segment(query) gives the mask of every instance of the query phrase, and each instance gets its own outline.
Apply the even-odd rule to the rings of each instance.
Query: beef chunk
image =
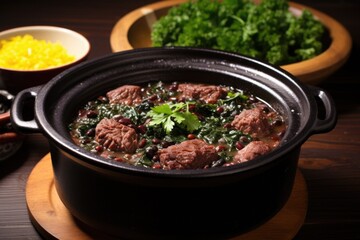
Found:
[[[242,131],[243,133],[248,134],[255,138],[268,135],[270,133],[270,129],[271,127],[268,120],[267,114],[260,109],[258,108],[253,108],[251,109],[245,110],[240,113],[241,114],[236,115],[234,119],[231,124],[232,126],[238,130]]]
[[[138,144],[137,135],[136,131],[132,128],[127,126],[120,123],[114,119],[107,119],[105,118],[100,121],[96,127],[95,136],[95,140],[104,147],[109,149],[113,151],[122,151],[128,153],[134,153],[137,148]]]
[[[206,103],[214,104],[215,103],[221,98],[225,96],[226,96],[226,89],[219,86],[210,85],[196,84],[179,84],[178,88],[178,92],[180,92],[180,94],[178,98],[179,100],[188,99],[198,99],[203,101]]]
[[[209,165],[214,161],[216,161],[219,157],[213,145],[206,144],[204,141],[197,139],[188,140],[178,144],[159,150],[160,163],[163,169],[197,169],[204,168]]]
[[[125,85],[110,91],[106,94],[108,98],[110,103],[129,105],[140,104],[142,100],[141,92],[141,88],[139,86],[131,85]]]
[[[262,141],[255,141],[251,142],[246,146],[235,154],[233,161],[225,164],[223,165],[226,166],[235,165],[235,164],[248,161],[265,154],[271,151],[272,149],[270,146]]]

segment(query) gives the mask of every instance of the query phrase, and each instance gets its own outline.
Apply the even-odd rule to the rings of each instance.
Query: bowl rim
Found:
[[[279,66],[290,73],[305,83],[315,85],[321,82],[328,76],[340,68],[347,60],[349,58],[352,46],[352,40],[351,36],[345,27],[332,17],[322,12],[310,7],[290,1],[289,2],[290,9],[293,9],[301,11],[306,9],[313,13],[314,16],[321,21],[328,30],[330,37],[332,40],[330,46],[320,54],[310,59],[304,61]],[[133,47],[129,41],[128,36],[130,29],[134,23],[144,16],[153,13],[152,17],[156,17],[154,12],[160,9],[171,7],[189,1],[187,0],[169,0],[167,1],[161,1],[146,5],[136,9],[130,12],[118,20],[111,31],[110,40],[111,49],[114,52],[132,49]]]
[[[1,67],[0,65],[0,71],[2,70],[18,72],[43,72],[51,70],[64,68],[68,66],[78,62],[82,60],[89,54],[91,47],[89,40],[84,36],[78,32],[67,28],[55,26],[45,25],[34,25],[32,26],[25,26],[8,29],[0,32],[0,40],[4,40],[9,39],[9,37],[15,36],[21,34],[25,34],[26,32],[37,31],[44,31],[59,32],[74,36],[81,41],[84,47],[85,51],[78,57],[76,57],[74,61],[59,66],[42,69],[32,70],[31,69],[27,70],[9,68]],[[8,36],[4,38],[3,36]]]

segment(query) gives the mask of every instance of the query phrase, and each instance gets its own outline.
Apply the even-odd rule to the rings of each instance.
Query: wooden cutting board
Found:
[[[102,237],[100,233],[88,232],[83,228],[79,227],[75,220],[64,205],[57,194],[55,186],[50,154],[46,154],[38,163],[32,171],[28,179],[26,187],[26,200],[30,218],[35,228],[39,231],[41,235],[47,239],[75,239],[79,240],[92,239]],[[256,229],[233,238],[233,240],[256,240],[260,239],[275,240],[289,240],[293,238],[299,230],[304,222],[307,210],[307,192],[306,183],[300,170],[298,170],[296,176],[294,187],[291,195],[287,203],[280,212],[267,222]],[[103,238],[109,239],[109,236],[103,236]]]

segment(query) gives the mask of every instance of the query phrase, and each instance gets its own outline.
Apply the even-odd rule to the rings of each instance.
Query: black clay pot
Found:
[[[263,223],[279,211],[287,201],[292,190],[301,146],[311,135],[330,131],[336,124],[336,114],[331,97],[324,91],[318,88],[305,86],[293,77],[280,69],[240,55],[211,50],[188,48],[150,48],[121,52],[83,63],[63,72],[41,87],[30,88],[21,92],[16,96],[11,110],[12,124],[20,130],[42,132],[49,140],[56,187],[57,192],[64,204],[75,217],[80,225],[105,235],[128,238],[162,238],[189,237],[224,238],[247,231]],[[214,84],[226,84],[250,91],[264,100],[285,116],[288,128],[280,146],[270,153],[249,162],[232,166],[198,170],[158,170],[132,166],[104,159],[82,149],[75,145],[70,138],[67,127],[74,117],[78,109],[85,102],[123,84],[141,84],[147,82],[160,80],[166,82],[178,81],[199,82]],[[26,120],[23,115],[24,107],[23,102],[34,100],[34,119]]]

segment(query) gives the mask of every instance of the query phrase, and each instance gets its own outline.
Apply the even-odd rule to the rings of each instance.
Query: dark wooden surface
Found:
[[[338,120],[336,128],[329,133],[314,135],[303,145],[299,166],[307,182],[309,198],[308,213],[304,224],[296,236],[295,240],[324,239],[360,239],[360,81],[359,68],[355,61],[359,61],[360,27],[360,2],[356,0],[332,0],[322,1],[298,0],[297,2],[317,9],[333,17],[343,24],[349,31],[353,40],[353,49],[349,60],[341,69],[322,83],[320,87],[330,92],[335,101],[338,112]],[[127,1],[123,0],[79,1],[42,1],[14,0],[10,1],[2,1],[0,8],[0,31],[16,27],[31,25],[53,25],[69,28],[79,32],[88,38],[92,46],[89,58],[93,59],[111,53],[109,39],[112,28],[116,22],[129,11],[155,1],[145,0]],[[49,152],[47,140],[40,134],[32,134],[27,137],[20,151],[11,158],[0,163],[0,239],[41,239],[29,220],[26,206],[25,189],[28,176],[36,163]]]

